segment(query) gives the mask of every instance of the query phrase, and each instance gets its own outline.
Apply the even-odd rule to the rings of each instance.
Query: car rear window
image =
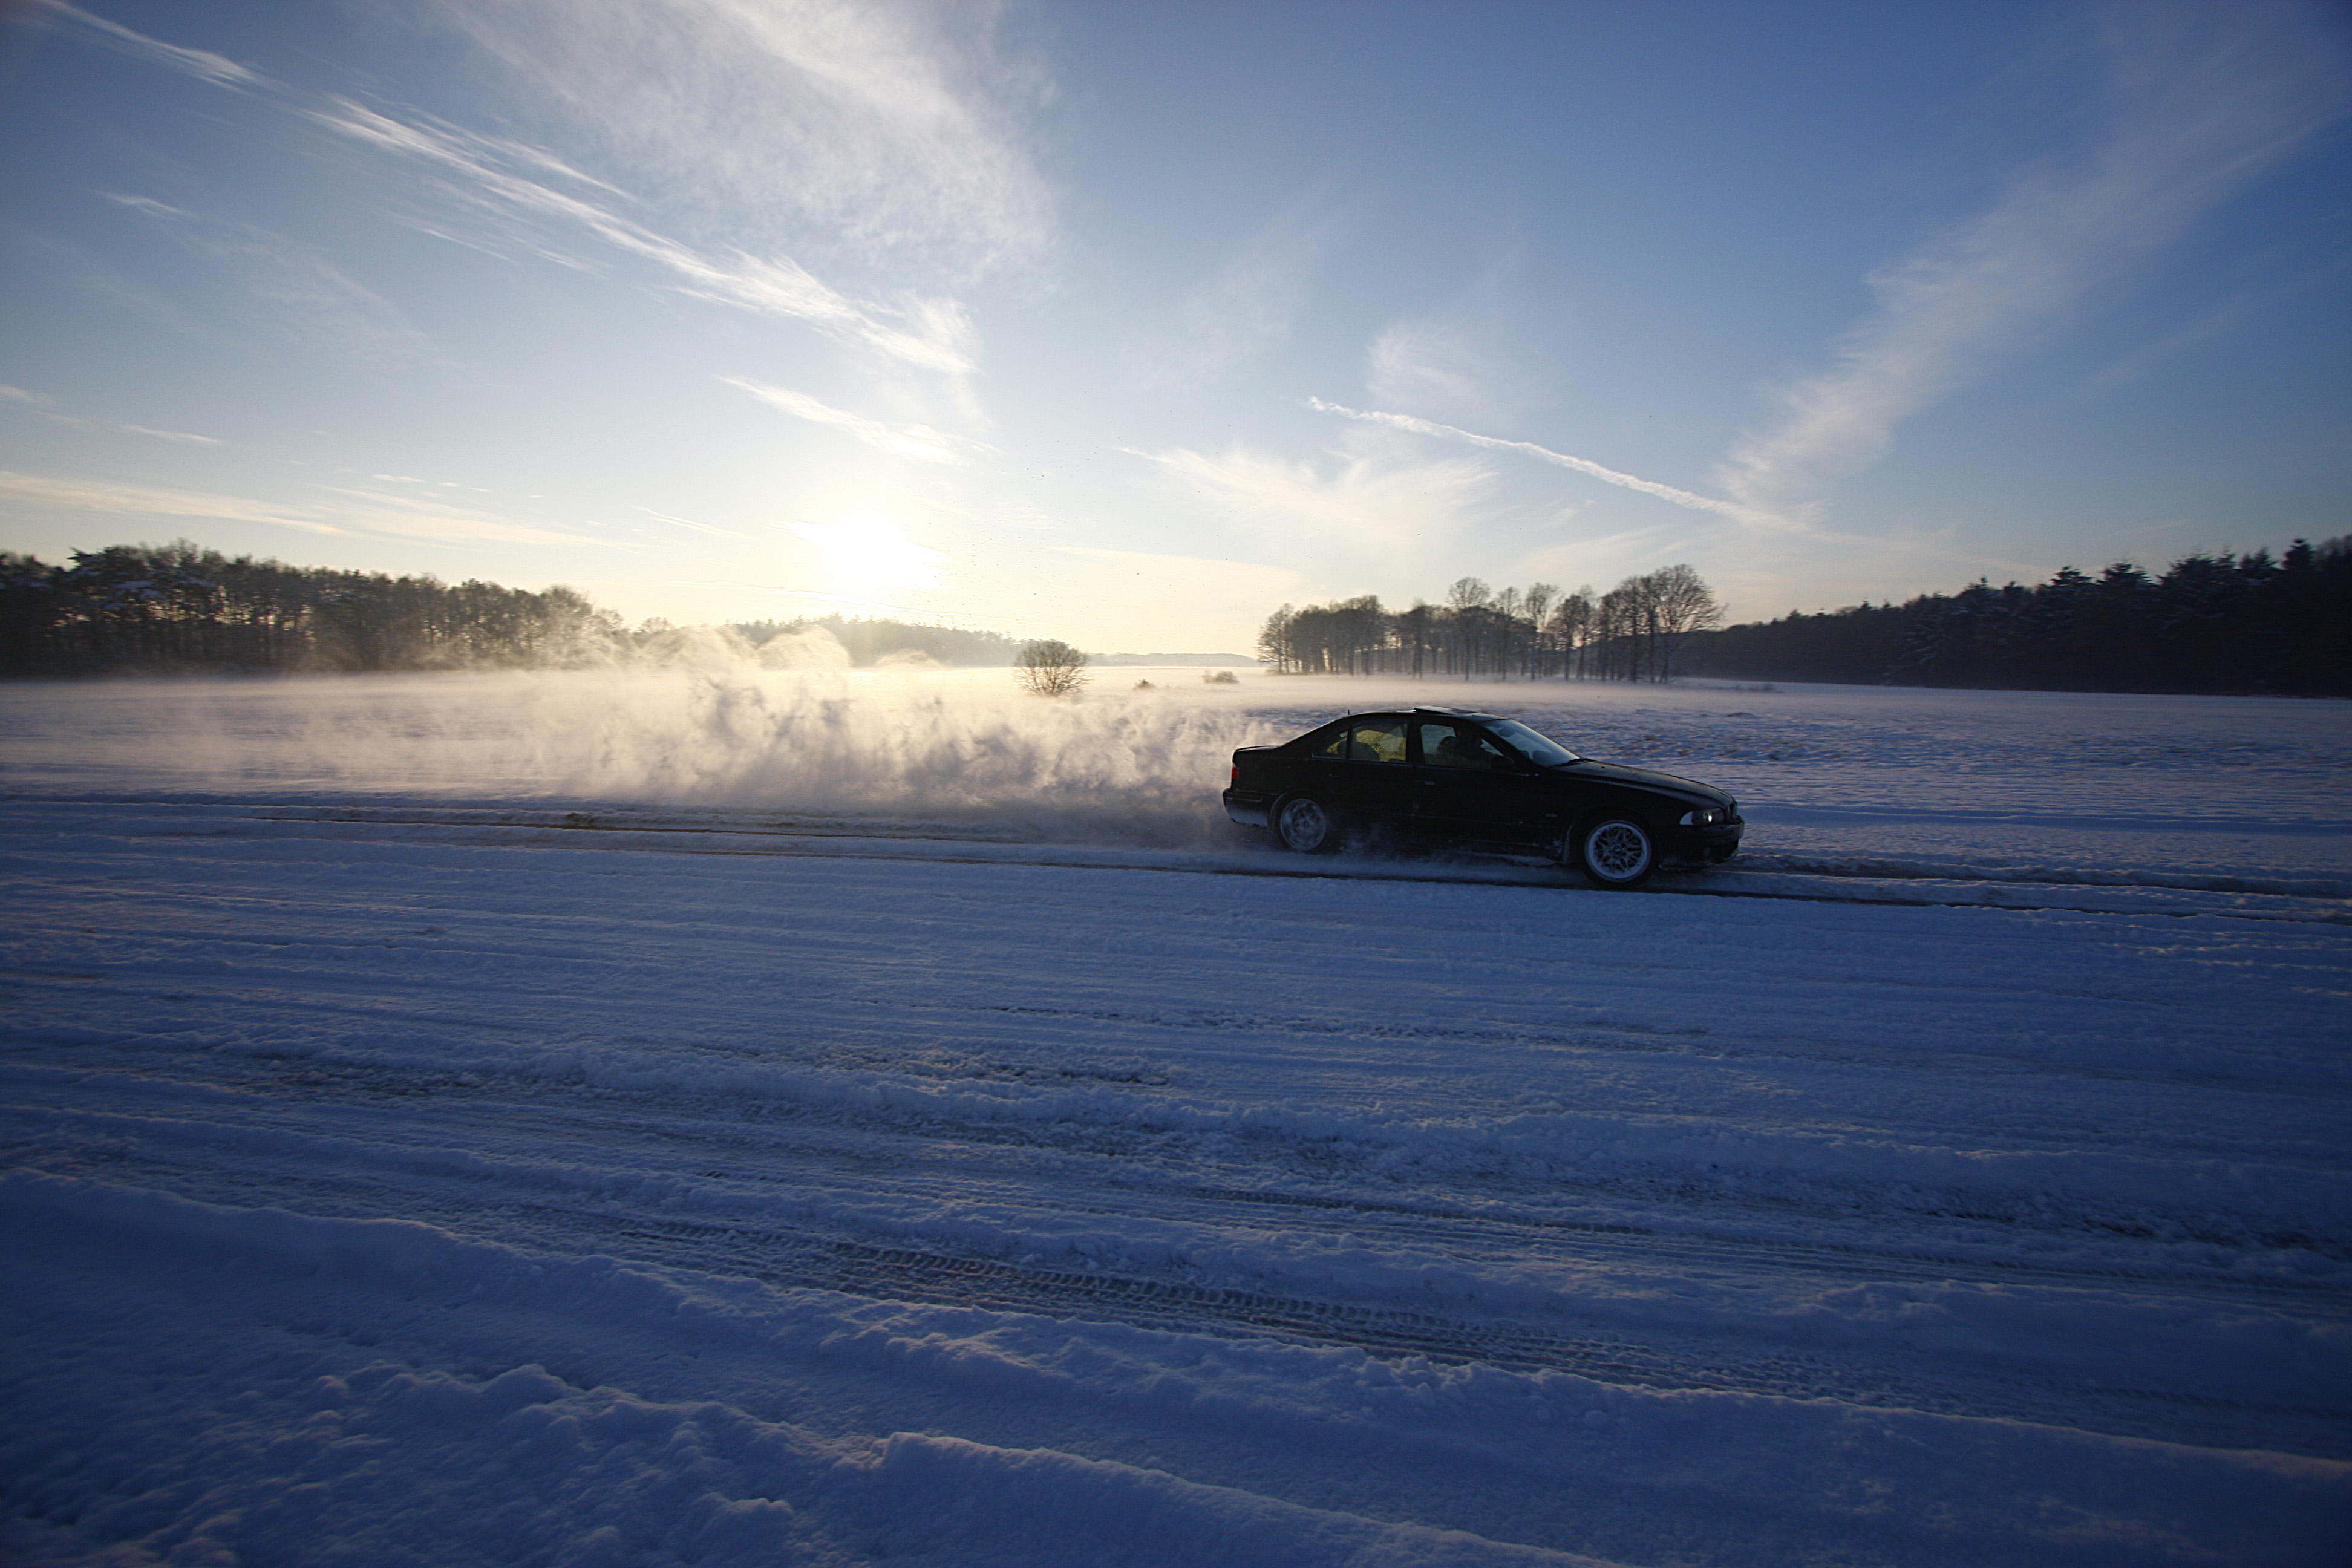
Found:
[[[1365,720],[1343,727],[1320,741],[1309,754],[1327,759],[1403,764],[1406,760],[1405,726],[1402,719]]]

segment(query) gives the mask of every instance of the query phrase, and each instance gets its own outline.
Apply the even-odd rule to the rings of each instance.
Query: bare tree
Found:
[[[1596,607],[1591,640],[1600,679],[1638,680],[1642,674],[1641,642],[1643,592],[1639,577],[1630,577],[1600,597]]]
[[[1531,678],[1540,678],[1546,671],[1546,644],[1544,631],[1549,609],[1559,597],[1559,590],[1556,585],[1538,581],[1529,584],[1523,596],[1522,613],[1526,623],[1524,640],[1527,661],[1525,673]]]
[[[1492,645],[1492,668],[1500,679],[1507,680],[1510,678],[1520,637],[1521,595],[1517,588],[1507,585],[1496,593],[1489,606],[1491,612],[1488,626]]]
[[[1068,644],[1054,639],[1041,639],[1023,645],[1013,668],[1016,682],[1027,690],[1043,697],[1058,697],[1075,690],[1087,679],[1088,655]]]
[[[1269,665],[1278,673],[1295,672],[1300,668],[1294,634],[1295,612],[1293,605],[1286,603],[1270,615],[1259,637],[1258,650],[1260,660]]]
[[[1409,673],[1416,679],[1424,674],[1424,660],[1434,645],[1435,633],[1433,618],[1440,612],[1417,597],[1412,607],[1394,617],[1400,647],[1409,659]]]
[[[1720,626],[1724,613],[1713,592],[1691,565],[1680,563],[1656,570],[1642,579],[1645,591],[1644,607],[1651,645],[1653,678],[1662,682],[1671,679],[1675,662],[1693,634]]]
[[[1580,656],[1591,635],[1597,606],[1592,588],[1588,584],[1560,598],[1547,625],[1547,639],[1559,658],[1562,678],[1584,674]]]

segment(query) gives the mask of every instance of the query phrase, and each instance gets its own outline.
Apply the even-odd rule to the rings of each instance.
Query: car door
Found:
[[[1335,809],[1360,821],[1398,825],[1410,818],[1412,809],[1412,770],[1409,764],[1405,718],[1396,715],[1367,715],[1352,720],[1318,739],[1306,758],[1304,788]]]
[[[1557,788],[1540,771],[1473,722],[1451,719],[1418,721],[1413,798],[1416,831],[1433,837],[1515,843],[1540,841],[1564,831]]]

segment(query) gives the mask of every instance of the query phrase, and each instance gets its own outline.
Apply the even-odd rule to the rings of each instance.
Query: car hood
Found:
[[[1727,806],[1734,803],[1728,793],[1688,778],[1653,770],[1586,759],[1554,770],[1584,780],[1599,780],[1674,795],[1701,806]]]

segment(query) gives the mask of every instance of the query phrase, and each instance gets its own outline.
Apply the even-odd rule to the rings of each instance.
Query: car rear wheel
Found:
[[[1305,854],[1324,854],[1338,849],[1340,840],[1340,826],[1335,815],[1319,801],[1309,795],[1295,795],[1281,803],[1273,816],[1276,837],[1287,849]]]
[[[1654,842],[1649,831],[1636,820],[1612,816],[1591,822],[1581,829],[1577,842],[1578,860],[1587,878],[1598,887],[1610,889],[1630,889],[1645,881],[1655,868],[1657,858]]]

